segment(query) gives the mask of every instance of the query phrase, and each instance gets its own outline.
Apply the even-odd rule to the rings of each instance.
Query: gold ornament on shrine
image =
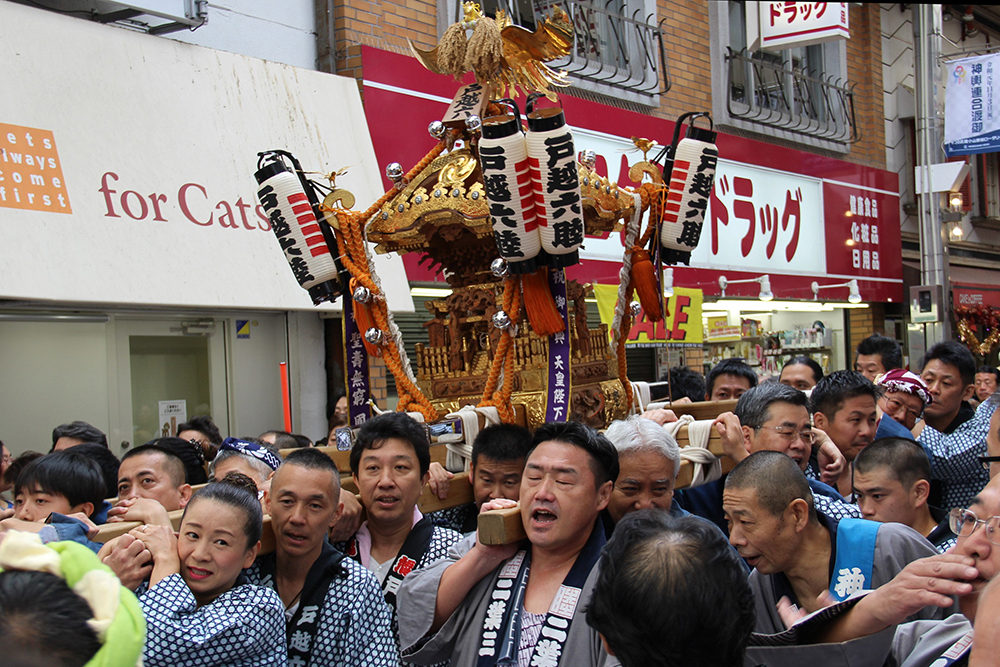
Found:
[[[450,26],[434,49],[422,50],[409,42],[412,52],[425,67],[434,73],[454,75],[459,80],[466,72],[473,72],[480,83],[490,86],[497,97],[514,97],[520,92],[539,92],[554,100],[556,95],[548,87],[567,87],[571,82],[564,73],[549,67],[546,63],[569,55],[575,35],[567,13],[557,5],[551,17],[543,18],[534,32],[513,24],[504,10],[497,10],[495,20],[483,14],[480,4],[473,2],[464,2],[462,20]]]

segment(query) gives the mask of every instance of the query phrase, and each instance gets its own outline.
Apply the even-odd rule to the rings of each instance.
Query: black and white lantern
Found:
[[[663,261],[668,264],[680,262],[689,265],[691,252],[697,247],[713,186],[718,157],[715,132],[711,129],[699,128],[689,124],[685,138],[676,143],[669,179],[669,191],[662,219],[660,241],[664,250]],[[706,114],[695,114],[696,118]]]
[[[341,293],[335,253],[331,252],[331,248],[316,216],[311,202],[299,177],[288,169],[275,153],[271,153],[269,162],[264,163],[254,175],[259,185],[257,196],[298,284],[309,292],[314,304],[330,301]]]
[[[479,143],[480,161],[495,241],[501,258],[506,260],[509,272],[518,274],[536,271],[536,259],[541,248],[525,140],[516,108],[510,101],[511,113],[488,117],[482,122],[482,138]]]
[[[584,239],[584,223],[580,185],[572,134],[566,124],[562,109],[558,107],[530,110],[532,103],[539,98],[533,94],[529,99],[527,146],[528,159],[531,166],[535,198],[535,208],[542,248],[549,256],[550,266],[565,267],[579,263],[578,250]]]

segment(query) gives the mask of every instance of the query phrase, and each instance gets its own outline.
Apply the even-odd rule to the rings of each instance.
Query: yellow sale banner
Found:
[[[701,290],[675,287],[673,296],[667,300],[667,311],[664,320],[651,323],[642,312],[628,333],[626,345],[633,346],[648,346],[668,343],[703,344],[702,306],[703,294]],[[602,323],[606,324],[610,329],[612,325],[618,289],[616,285],[593,284],[594,290]]]

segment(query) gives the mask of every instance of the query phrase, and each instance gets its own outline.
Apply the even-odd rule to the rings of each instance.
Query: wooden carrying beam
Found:
[[[681,415],[690,414],[696,420],[701,420],[714,419],[722,413],[734,411],[737,401],[735,400],[694,402],[683,404],[671,404],[665,405],[666,409],[672,410],[679,418]]]
[[[418,501],[418,508],[425,514],[470,503],[474,501],[472,486],[467,475],[458,473],[451,481],[447,499],[441,499],[430,490],[429,486],[425,486]],[[141,525],[141,522],[119,522],[100,525],[94,541],[104,543],[116,538]],[[270,525],[270,517],[265,514],[261,553],[268,553],[274,549],[274,537]],[[168,513],[174,530],[179,530],[183,509]]]

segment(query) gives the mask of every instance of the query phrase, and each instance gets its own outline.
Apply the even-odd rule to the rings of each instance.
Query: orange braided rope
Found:
[[[507,276],[504,284],[503,309],[511,319],[511,326],[501,332],[501,336],[494,354],[482,397],[477,407],[496,407],[503,423],[515,423],[515,414],[511,400],[513,388],[515,351],[512,345],[513,336],[512,332],[520,318],[520,276]],[[502,367],[504,375],[502,387],[498,392],[496,389]]]
[[[370,290],[374,297],[369,305],[377,327],[388,337],[390,331],[388,307],[383,294],[375,284],[364,245],[364,224],[388,201],[397,194],[399,188],[394,186],[363,213],[320,207],[326,212],[336,215],[339,229],[333,229],[341,252],[340,260],[353,277],[352,283],[360,284]],[[427,398],[405,373],[399,351],[394,340],[383,346],[383,354],[387,367],[395,379],[398,395],[397,411],[419,411],[428,423],[438,418],[438,412]],[[407,182],[426,168],[446,148],[443,140],[429,151],[404,177]]]
[[[633,404],[633,389],[627,375],[626,341],[632,325],[632,316],[630,303],[625,306],[623,317],[621,321],[621,332],[619,336],[617,347],[618,369],[618,375],[625,392],[626,401],[630,411]],[[634,288],[634,281],[630,280],[627,290],[628,301],[631,302],[631,298]]]
[[[377,326],[385,335],[389,336],[388,306],[373,280],[364,247],[364,241],[361,228],[362,220],[360,215],[347,211],[335,211],[341,229],[336,231],[338,245],[346,250],[341,258],[345,267],[359,283],[370,290],[375,296],[369,304]],[[420,412],[428,423],[438,418],[438,412],[426,397],[404,372],[401,357],[394,341],[389,341],[382,347],[383,357],[396,382],[398,397],[397,411],[413,411]]]

